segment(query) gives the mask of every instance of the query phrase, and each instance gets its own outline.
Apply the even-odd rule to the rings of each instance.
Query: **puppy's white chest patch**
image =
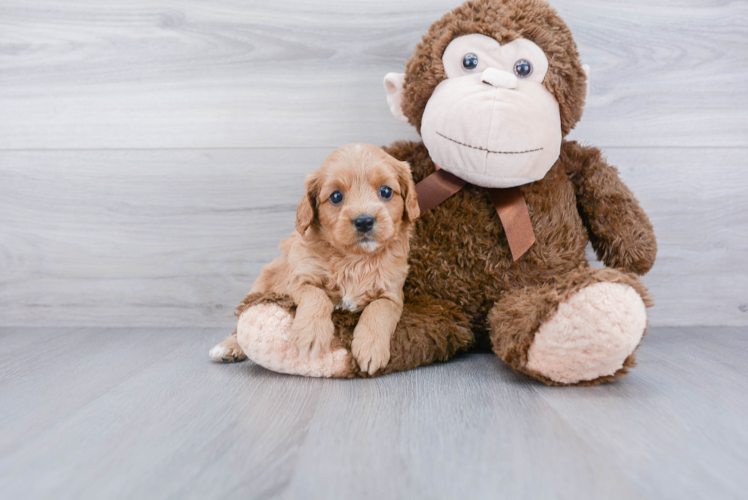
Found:
[[[350,312],[356,312],[358,309],[357,303],[348,297],[343,297],[340,303],[335,308],[338,309],[346,310]]]

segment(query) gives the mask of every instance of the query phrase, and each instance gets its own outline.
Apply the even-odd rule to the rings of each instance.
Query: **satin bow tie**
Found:
[[[488,194],[496,209],[504,229],[514,261],[516,261],[533,245],[536,240],[525,199],[519,187],[509,188],[487,188]],[[467,182],[452,174],[441,169],[437,166],[436,171],[416,184],[416,191],[421,214],[434,208],[463,188]]]

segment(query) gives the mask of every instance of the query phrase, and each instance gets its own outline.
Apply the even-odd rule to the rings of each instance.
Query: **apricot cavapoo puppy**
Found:
[[[335,307],[362,313],[354,332],[351,350],[361,369],[371,374],[386,366],[390,357],[390,340],[401,315],[403,304],[403,286],[408,269],[409,240],[412,224],[420,214],[409,164],[397,160],[378,147],[364,144],[349,144],[333,152],[318,170],[306,178],[306,194],[297,208],[296,231],[280,243],[283,255],[265,266],[249,293],[273,293],[291,296],[297,307],[289,339],[295,342],[302,354],[319,355],[330,349],[334,331],[331,315]],[[233,334],[210,352],[215,361],[238,361],[244,358]]]

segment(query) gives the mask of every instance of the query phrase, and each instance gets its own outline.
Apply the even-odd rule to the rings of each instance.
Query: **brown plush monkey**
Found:
[[[391,112],[415,125],[424,142],[396,142],[385,150],[412,166],[415,182],[431,179],[419,185],[419,197],[429,205],[417,223],[412,243],[403,314],[391,343],[391,361],[378,375],[447,360],[458,352],[472,348],[491,349],[516,371],[553,385],[588,385],[613,380],[634,365],[634,353],[646,329],[647,292],[637,277],[653,267],[657,246],[651,223],[628,188],[620,180],[616,169],[608,165],[598,149],[563,140],[582,116],[588,82],[569,29],[551,7],[541,0],[476,0],[465,3],[432,25],[407,64],[405,75],[388,74],[385,81]],[[303,358],[283,336],[293,320],[294,306],[286,296],[248,296],[239,308],[238,343],[251,360],[278,372],[331,377],[364,377],[349,352],[356,315],[335,312],[336,342],[332,351],[317,359]],[[243,360],[234,336],[219,346],[224,360]],[[607,267],[590,269],[584,254],[588,240]]]

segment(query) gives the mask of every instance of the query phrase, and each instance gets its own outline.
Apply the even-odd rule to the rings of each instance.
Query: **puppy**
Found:
[[[375,146],[352,143],[333,152],[318,170],[308,176],[305,183],[306,193],[297,209],[296,230],[289,238],[281,242],[282,256],[265,266],[249,293],[276,293],[290,296],[298,306],[288,339],[295,342],[301,353],[316,356],[329,351],[334,332],[331,315],[335,308],[362,313],[354,332],[351,350],[361,369],[371,374],[386,366],[390,358],[390,340],[401,315],[403,304],[403,286],[407,274],[410,232],[419,210],[409,165],[394,158]],[[227,361],[244,359],[234,334],[210,351],[213,359]]]

